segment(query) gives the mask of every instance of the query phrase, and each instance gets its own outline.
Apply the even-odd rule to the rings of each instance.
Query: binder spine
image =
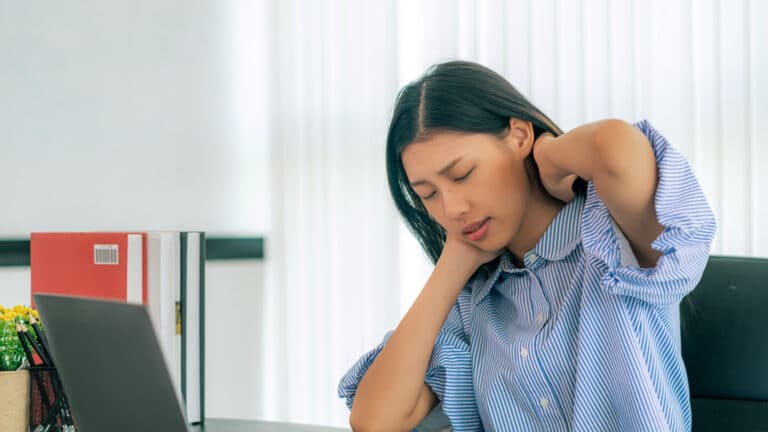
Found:
[[[200,327],[199,331],[200,383],[200,422],[204,424],[205,414],[205,334],[205,274],[206,252],[206,237],[204,232],[200,232],[199,275],[199,323]]]
[[[189,411],[186,407],[188,398],[187,394],[187,344],[188,346],[186,326],[187,314],[186,307],[188,298],[187,287],[187,271],[188,235],[185,231],[180,234],[180,284],[181,322],[182,329],[181,334],[181,392],[185,407],[185,411]]]

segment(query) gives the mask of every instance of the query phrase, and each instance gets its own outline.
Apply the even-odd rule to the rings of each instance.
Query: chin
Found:
[[[508,242],[501,241],[498,237],[494,238],[488,238],[480,244],[475,244],[478,248],[484,251],[488,252],[497,251],[507,246]]]

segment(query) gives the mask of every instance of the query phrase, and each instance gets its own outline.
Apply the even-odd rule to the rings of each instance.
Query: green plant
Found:
[[[16,323],[20,319],[29,329],[29,314],[31,313],[37,321],[39,316],[36,310],[25,306],[19,305],[10,308],[6,308],[0,305],[0,371],[12,371],[18,369],[25,355],[17,334]]]

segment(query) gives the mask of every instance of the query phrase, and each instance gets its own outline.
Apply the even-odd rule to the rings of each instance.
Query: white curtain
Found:
[[[265,283],[263,316],[254,316],[254,331],[260,333],[262,359],[256,372],[261,378],[259,397],[249,417],[293,422],[346,425],[348,410],[336,394],[337,382],[363,348],[380,339],[384,331],[398,318],[400,297],[397,268],[398,229],[396,215],[387,195],[383,140],[397,80],[395,4],[348,1],[283,1],[235,2],[230,15],[236,45],[233,66],[237,81],[232,90],[234,105],[247,112],[238,115],[237,140],[244,146],[269,145],[271,157],[267,169],[270,186],[269,200],[259,204],[271,207],[270,230],[266,235]],[[265,82],[254,87],[253,80]]]
[[[265,0],[255,3],[239,0],[233,9],[240,57],[258,55],[258,61],[235,63],[253,73],[234,70],[242,86],[232,89],[238,107],[252,110],[242,116],[239,141],[270,148],[269,189],[272,220],[266,243],[267,256],[266,315],[254,318],[254,327],[263,334],[262,401],[253,409],[256,418],[346,426],[348,411],[335,394],[338,379],[359,356],[379,342],[385,331],[395,327],[425,282],[431,266],[400,222],[387,191],[384,160],[385,134],[397,88],[421,74],[428,65],[445,58],[473,59],[503,74],[564,129],[609,116],[634,121],[646,118],[686,155],[700,178],[720,224],[712,254],[768,256],[768,205],[761,199],[768,182],[766,139],[768,131],[768,32],[762,24],[768,21],[768,3],[757,0],[624,0],[485,0],[365,1],[343,0]],[[260,80],[261,88],[247,83]]]

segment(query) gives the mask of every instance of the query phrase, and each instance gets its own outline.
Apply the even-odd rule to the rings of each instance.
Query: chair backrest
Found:
[[[693,431],[722,430],[722,424],[731,430],[753,430],[740,428],[755,425],[765,428],[768,423],[768,259],[721,256],[711,256],[698,287],[681,302],[680,309],[682,353],[686,366],[692,399]]]

